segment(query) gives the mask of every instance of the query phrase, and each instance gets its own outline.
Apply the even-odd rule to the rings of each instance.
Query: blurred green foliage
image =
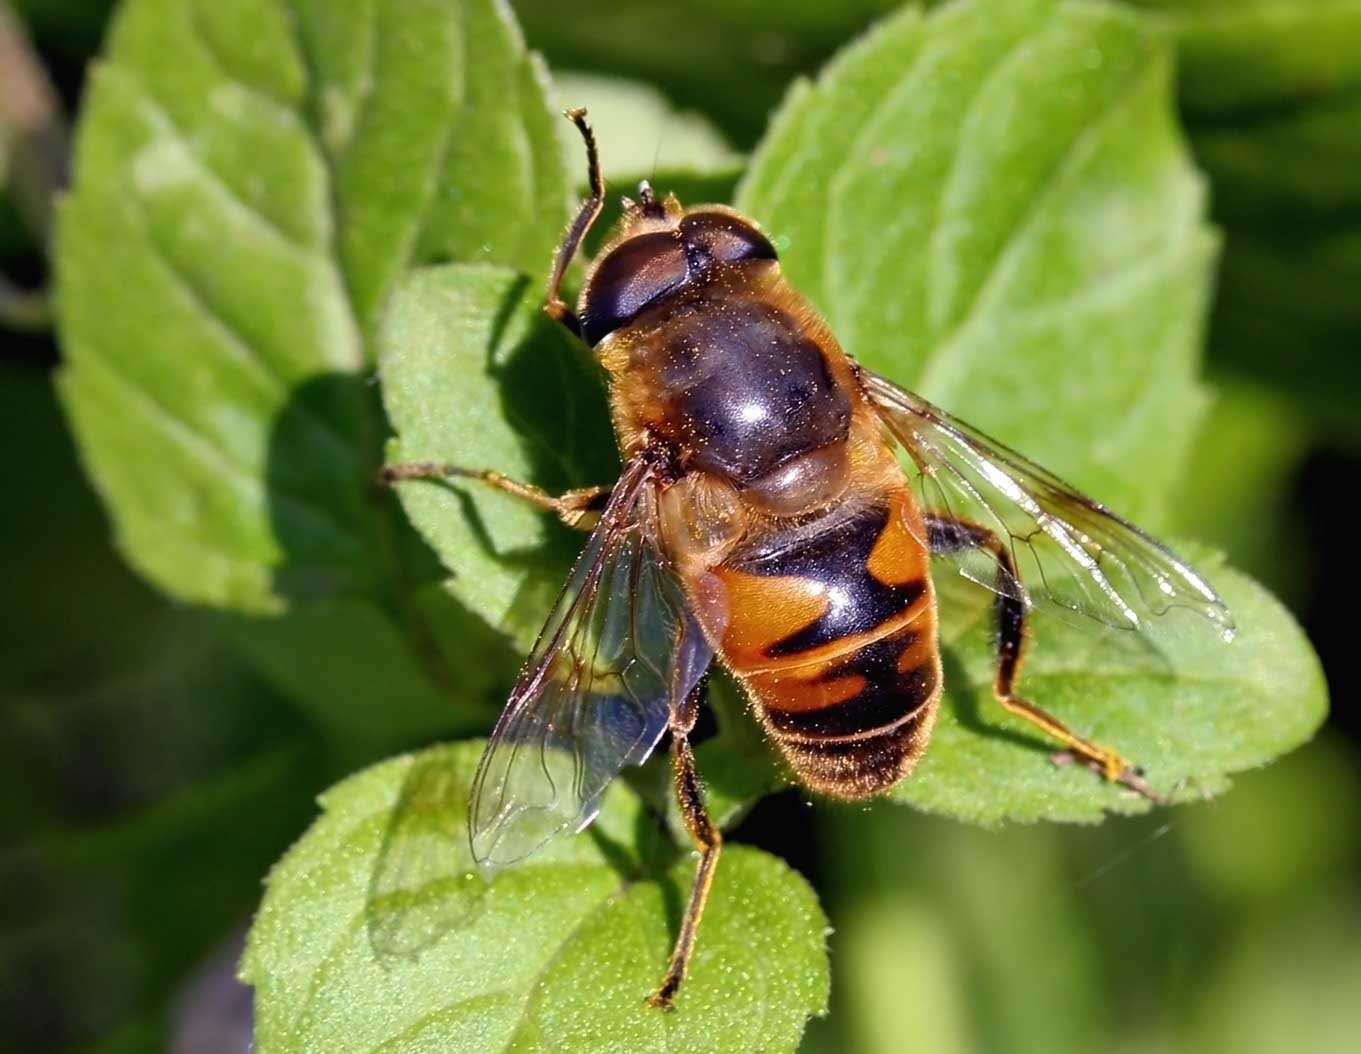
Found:
[[[412,145],[372,136],[349,162],[356,209],[372,206],[337,284],[319,294],[313,280],[263,291],[277,307],[260,316],[256,289],[229,301],[228,323],[346,375],[288,395],[296,413],[228,423],[234,436],[283,420],[288,428],[249,440],[288,454],[271,467],[350,529],[337,548],[291,552],[293,577],[253,579],[257,597],[282,598],[289,610],[265,624],[167,600],[125,569],[53,398],[48,345],[4,333],[0,396],[10,471],[1,526],[9,633],[0,644],[4,872],[7,900],[0,955],[2,1049],[162,1050],[185,1010],[175,1002],[190,971],[243,926],[258,899],[260,877],[311,818],[313,793],[358,762],[434,734],[483,726],[505,680],[468,660],[506,642],[478,636],[394,504],[363,497],[385,427],[368,377],[367,324],[384,291],[406,265],[478,251],[537,271],[566,209],[567,186],[513,238],[498,224],[470,235],[477,211],[453,201],[433,209],[414,244],[377,204],[402,200]],[[777,837],[808,868],[831,919],[832,1007],[800,1048],[812,1051],[984,1050],[1249,1051],[1350,1048],[1361,981],[1361,849],[1356,726],[1326,735],[1212,803],[1086,829],[1019,827],[987,832],[897,809],[819,809]],[[1320,450],[1358,448],[1361,246],[1355,177],[1361,133],[1361,8],[1352,2],[1145,1],[1176,45],[1181,119],[1224,239],[1209,335],[1213,397],[1165,516],[1175,531],[1213,543],[1301,611],[1319,619],[1321,554],[1307,545],[1323,509],[1299,507],[1300,466]],[[639,124],[618,137],[621,169],[606,169],[616,191],[645,176],[689,199],[731,200],[735,158],[756,146],[793,77],[808,75],[895,3],[628,0],[574,5],[514,2],[528,41],[574,91],[615,99]],[[112,346],[164,340],[165,370],[177,369],[174,320],[138,314],[150,277],[138,252],[192,252],[214,203],[189,198],[120,226],[88,228],[88,330]],[[88,62],[103,49],[110,2],[14,0],[77,113]],[[338,135],[357,71],[327,68],[332,93],[297,98],[262,44],[208,55],[254,83],[306,127]],[[83,458],[135,459],[131,482],[172,503],[185,492],[157,481],[167,444],[115,449],[93,425]],[[394,39],[391,61],[412,66],[384,104],[397,112],[430,94],[418,77],[439,35]],[[189,39],[153,95],[173,120],[215,120],[178,110],[203,58]],[[35,248],[0,190],[0,273],[31,268]],[[287,120],[278,141],[195,144],[211,162],[218,147],[244,150],[261,181],[289,163]],[[304,444],[317,414],[360,438],[354,460],[315,457]],[[132,93],[104,150],[139,150],[149,111]],[[337,589],[356,539],[389,568],[359,589]],[[346,27],[350,6],[295,3],[304,23],[323,35]],[[272,217],[289,236],[322,238],[303,199]],[[212,41],[231,43],[230,29],[201,4],[167,6],[166,23],[193,7]],[[447,706],[449,673],[475,674],[462,715]],[[196,293],[233,296],[239,275],[200,274]],[[310,322],[351,296],[356,318],[340,325]],[[692,146],[658,151],[673,119]],[[258,538],[290,537],[266,507]],[[163,575],[138,561],[163,584],[186,560],[167,549]],[[561,150],[558,128],[546,127],[540,156]],[[91,411],[113,423],[127,410],[111,402]],[[125,74],[105,72],[114,109]],[[143,173],[155,184],[188,158]],[[532,77],[512,40],[506,62]],[[280,8],[263,1],[248,6],[269,21]],[[249,200],[262,189],[249,181],[229,189]],[[195,500],[214,503],[214,474]],[[168,506],[153,530],[184,512]],[[375,692],[393,708],[372,713]]]
[[[214,616],[171,604],[136,578],[112,552],[107,521],[80,470],[48,376],[30,366],[6,362],[0,375],[0,418],[6,451],[19,452],[7,477],[6,514],[0,522],[8,631],[0,642],[0,781],[4,837],[0,868],[7,893],[0,958],[0,1005],[14,1049],[45,1049],[134,1027],[161,1011],[187,972],[254,907],[262,874],[307,821],[311,797],[325,782],[321,742],[290,707],[225,647]]]
[[[1216,369],[1254,379],[1292,397],[1328,434],[1354,447],[1360,437],[1355,397],[1361,386],[1361,366],[1352,353],[1361,323],[1361,211],[1361,182],[1355,178],[1361,155],[1361,9],[1354,3],[1308,0],[1285,4],[1261,0],[1142,0],[1164,17],[1179,45],[1181,98],[1186,126],[1198,160],[1213,183],[1215,217],[1225,228],[1227,247],[1211,331],[1211,358]]]

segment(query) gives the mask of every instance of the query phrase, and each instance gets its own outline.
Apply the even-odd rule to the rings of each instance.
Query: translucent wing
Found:
[[[890,433],[901,443],[920,469],[919,481],[924,509],[990,529],[1010,550],[1020,579],[999,571],[998,561],[985,550],[964,550],[954,557],[964,575],[997,592],[1030,602],[1034,595],[1113,627],[1143,629],[1151,616],[1160,616],[1175,608],[1189,608],[1210,621],[1227,641],[1235,628],[1227,607],[1196,571],[1153,538],[1035,464],[916,395],[866,370],[864,386]]]
[[[559,833],[580,831],[594,819],[605,787],[625,765],[643,763],[666,728],[669,712],[698,683],[713,655],[686,608],[679,586],[654,542],[651,466],[640,458],[627,466],[553,609],[511,693],[474,777],[470,806],[470,836],[473,855],[481,867],[494,870],[525,858]]]

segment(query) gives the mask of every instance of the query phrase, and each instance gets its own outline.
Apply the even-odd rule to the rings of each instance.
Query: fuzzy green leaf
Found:
[[[653,865],[658,829],[632,793],[616,785],[590,834],[559,841],[524,865],[501,874],[488,886],[467,872],[466,791],[481,745],[464,743],[381,764],[345,781],[322,797],[323,815],[272,873],[241,969],[256,990],[256,1048],[265,1054],[305,1051],[477,1051],[631,1052],[644,1050],[787,1051],[795,1049],[807,1018],[825,1011],[828,987],[824,918],[808,885],[778,860],[756,850],[731,846],[720,861],[689,978],[671,1015],[643,1005],[665,962],[693,868],[689,855]],[[442,778],[426,782],[439,793],[423,801],[425,832],[440,835],[430,867],[384,901],[370,896],[371,876],[390,843],[395,808],[412,773],[423,779],[442,769]],[[379,956],[374,941],[374,912],[413,911],[420,921],[439,917],[442,907],[450,914],[412,956]]]
[[[130,561],[157,585],[180,598],[253,616],[289,614],[276,624],[245,623],[240,632],[265,666],[360,738],[381,729],[396,739],[446,726],[450,690],[478,696],[492,690],[449,661],[479,628],[438,589],[435,563],[411,537],[397,507],[371,484],[386,428],[372,382],[371,325],[391,283],[410,264],[436,259],[486,259],[538,270],[567,216],[567,189],[541,72],[496,0],[427,0],[338,5],[304,0],[130,0],[119,12],[103,62],[94,76],[77,138],[74,191],[62,211],[57,259],[65,365],[61,388],[86,464],[112,513],[120,546]],[[333,678],[339,653],[350,669]]]
[[[1200,562],[1238,621],[1238,635],[1227,645],[1192,616],[1172,615],[1151,641],[1045,616],[1034,617],[1030,654],[1019,683],[1022,693],[1095,741],[1113,745],[1145,767],[1154,786],[1180,800],[1194,800],[1224,790],[1228,774],[1259,766],[1307,741],[1326,715],[1327,690],[1319,663],[1297,623],[1269,593],[1246,577],[1203,558]],[[1104,812],[1143,812],[1149,803],[1077,767],[1058,771],[1049,758],[1055,747],[1026,722],[1005,715],[991,696],[996,644],[988,604],[946,584],[947,617],[944,623],[946,694],[928,753],[914,773],[891,791],[892,798],[976,822],[1052,820],[1096,821]]]
[[[63,339],[71,361],[62,385],[89,464],[113,508],[128,557],[160,585],[186,598],[246,611],[277,611],[297,592],[278,581],[293,571],[323,593],[364,587],[379,574],[366,482],[381,425],[361,388],[372,357],[364,334],[388,285],[409,261],[442,257],[485,258],[537,269],[548,256],[567,207],[557,139],[535,69],[491,0],[348,6],[242,0],[221,4],[133,0],[121,13],[80,126],[74,194],[66,205],[60,247]],[[465,162],[473,143],[484,150],[475,166]]]

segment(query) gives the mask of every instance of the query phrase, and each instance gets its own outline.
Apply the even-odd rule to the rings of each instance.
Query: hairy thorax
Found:
[[[750,510],[775,516],[793,516],[833,502],[848,484],[851,436],[857,393],[841,357],[829,358],[807,327],[807,312],[770,293],[782,287],[776,264],[759,260],[721,271],[655,306],[611,338],[601,357],[613,376],[612,395],[616,424],[625,443],[663,443],[672,449],[683,472],[713,479],[693,486],[731,489]]]

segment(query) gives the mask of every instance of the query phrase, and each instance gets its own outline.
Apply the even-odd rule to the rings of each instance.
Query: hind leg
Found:
[[[1118,783],[1155,802],[1163,800],[1146,784],[1139,769],[1111,748],[1099,745],[1077,735],[1058,719],[1015,693],[1015,683],[1022,662],[1026,633],[1026,607],[1021,590],[1007,587],[1007,582],[1020,582],[1009,548],[990,529],[965,521],[929,515],[925,519],[931,550],[936,553],[954,552],[968,548],[985,548],[997,560],[999,584],[996,606],[998,651],[994,688],[995,698],[1004,709],[1036,726],[1110,781]]]

